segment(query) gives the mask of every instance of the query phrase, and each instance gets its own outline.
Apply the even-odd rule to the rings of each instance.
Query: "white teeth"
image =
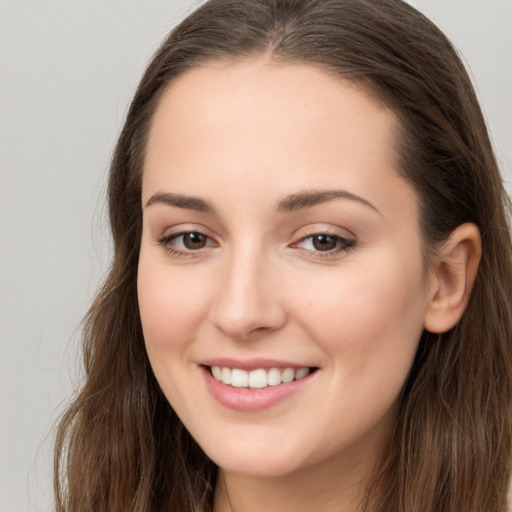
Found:
[[[231,369],[226,367],[222,367],[221,372],[221,381],[225,384],[230,384],[231,382]]]
[[[301,368],[295,372],[295,380],[298,380],[308,375],[310,372],[309,368]]]
[[[217,366],[213,366],[211,369],[212,373],[216,380],[221,381],[222,379],[222,372],[221,368]]]
[[[283,383],[288,383],[293,381],[295,376],[295,372],[294,369],[290,368],[286,368],[282,373],[281,378]]]
[[[267,381],[268,385],[274,386],[275,385],[281,384],[281,373],[279,369],[277,368],[271,368],[268,373],[267,376]]]
[[[246,371],[239,369],[233,369],[231,372],[231,380],[230,384],[234,387],[247,387],[249,383],[249,375]]]
[[[265,369],[257,369],[259,370],[254,370],[249,373],[248,386],[252,388],[263,388],[267,386],[267,375]]]
[[[298,369],[288,368],[281,369],[277,368],[272,368],[268,370],[262,369],[253,370],[249,372],[241,369],[215,366],[211,366],[211,373],[215,379],[229,385],[236,387],[247,387],[255,389],[278,385],[282,383],[287,383],[304,378],[310,373],[310,369],[306,367]]]

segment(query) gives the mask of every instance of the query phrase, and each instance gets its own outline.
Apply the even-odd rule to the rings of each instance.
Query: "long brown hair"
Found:
[[[368,492],[372,512],[506,512],[512,453],[512,255],[508,218],[509,204],[492,150],[483,116],[464,66],[446,37],[426,18],[401,0],[210,0],[173,30],[154,56],[136,92],[112,160],[108,194],[115,255],[111,270],[84,323],[85,382],[59,424],[55,460],[56,507],[59,512],[210,511],[217,469],[187,433],[157,385],[146,356],[137,303],[136,280],[141,231],[141,176],[149,127],[160,97],[175,78],[188,70],[215,59],[242,59],[266,53],[276,61],[317,65],[330,74],[358,83],[395,112],[402,126],[397,148],[402,176],[412,184],[420,197],[422,231],[427,255],[461,223],[474,222],[482,235],[482,260],[469,304],[458,326],[440,336],[424,332],[417,355],[402,394],[396,429],[387,457]]]

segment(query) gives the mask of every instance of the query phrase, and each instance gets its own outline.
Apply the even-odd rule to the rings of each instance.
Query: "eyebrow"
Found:
[[[311,207],[336,199],[344,199],[354,201],[370,208],[380,214],[379,210],[375,206],[365,199],[346,190],[325,190],[321,191],[306,191],[293,194],[287,196],[278,203],[276,207],[276,212],[293,212]],[[156,204],[160,204],[212,214],[215,213],[215,208],[208,202],[200,198],[171,193],[156,192],[147,202],[146,207]]]
[[[365,199],[346,190],[323,190],[319,191],[309,191],[301,192],[288,196],[279,202],[277,206],[277,212],[293,212],[302,209],[307,208],[336,199],[345,199],[357,202],[370,208],[380,214],[380,211],[371,203]]]
[[[146,208],[154,204],[163,204],[180,208],[193,210],[205,213],[214,213],[215,210],[211,204],[204,200],[196,197],[186,196],[180,194],[166,193],[159,193],[152,195],[146,204]]]

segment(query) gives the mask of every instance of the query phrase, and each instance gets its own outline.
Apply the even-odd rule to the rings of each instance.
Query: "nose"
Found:
[[[277,274],[277,270],[268,257],[258,256],[254,254],[234,256],[226,262],[219,278],[219,283],[211,312],[211,320],[215,327],[225,335],[236,340],[246,340],[256,333],[272,332],[282,327],[286,322],[287,316],[282,299],[281,289]]]

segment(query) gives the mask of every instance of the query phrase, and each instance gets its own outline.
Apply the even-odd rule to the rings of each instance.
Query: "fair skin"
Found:
[[[424,327],[438,333],[450,328],[463,313],[478,261],[478,232],[467,224],[451,237],[429,276],[425,270],[419,226],[417,197],[411,186],[397,174],[393,136],[397,128],[394,114],[355,86],[333,78],[317,68],[303,65],[276,65],[264,58],[234,63],[215,63],[195,69],[177,79],[164,94],[153,120],[142,180],[143,226],[138,279],[139,305],[148,355],[160,387],[191,434],[220,469],[214,505],[215,512],[332,511],[354,512],[389,440],[396,416],[397,402]],[[258,388],[242,382],[253,371],[267,379],[272,367],[283,380],[286,367],[297,380]],[[214,365],[227,375],[235,368],[242,381],[222,383],[212,375]]]

